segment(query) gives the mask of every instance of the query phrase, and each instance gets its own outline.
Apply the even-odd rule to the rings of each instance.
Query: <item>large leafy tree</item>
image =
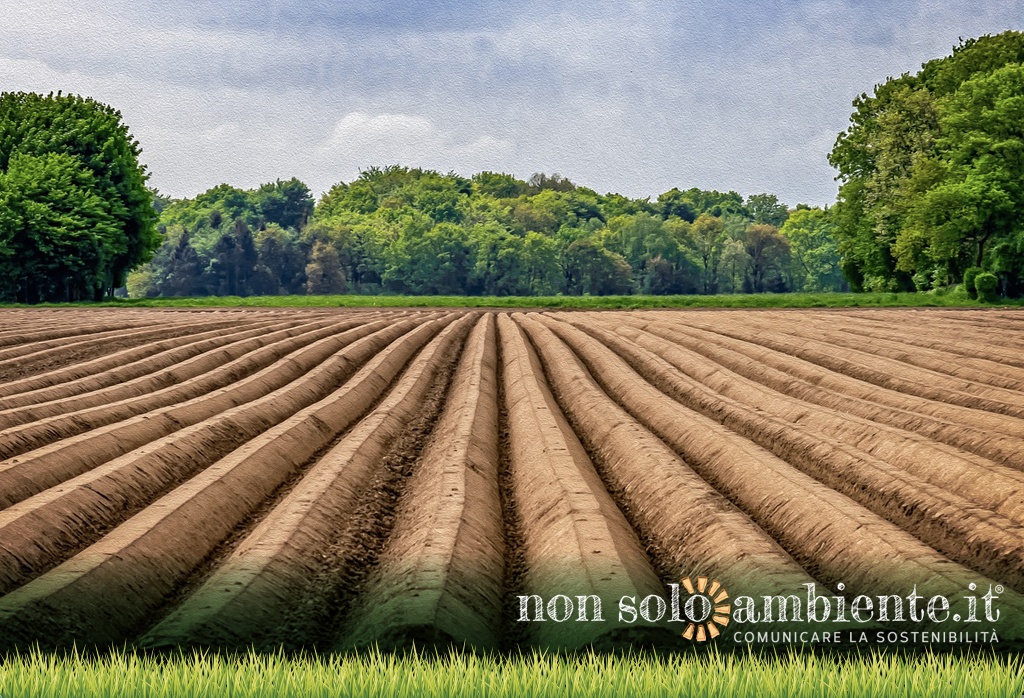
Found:
[[[1019,285],[1024,266],[1020,263],[1024,248],[1024,66],[1012,63],[989,74],[980,74],[964,82],[944,105],[936,147],[940,160],[918,175],[924,185],[919,196],[914,198],[904,235],[897,240],[897,255],[909,266],[924,256],[935,266],[948,265],[959,271],[972,265],[1003,273],[1004,280]]]
[[[124,284],[127,271],[149,259],[160,243],[152,192],[146,187],[147,173],[139,161],[140,149],[115,109],[90,99],[62,94],[4,93],[0,95],[0,213],[0,258],[6,260],[4,297],[28,302],[99,298]]]
[[[776,227],[768,224],[754,223],[749,226],[746,232],[745,244],[746,252],[749,258],[745,287],[748,292],[761,293],[768,291],[786,291],[784,275],[790,262],[790,248],[786,239],[782,237]]]
[[[78,159],[67,154],[51,153],[36,156],[17,153],[9,160],[7,171],[0,175],[0,239],[3,243],[3,295],[29,302],[44,300],[74,300],[91,296],[94,290],[105,286],[112,259],[123,250],[118,233],[118,223],[107,202],[96,192],[95,177]]]
[[[291,227],[297,229],[303,227],[313,214],[314,202],[308,187],[295,177],[285,181],[278,180],[273,183],[264,184],[255,192],[253,199],[265,222],[278,224],[283,228]]]
[[[838,170],[841,187],[832,218],[836,225],[843,268],[853,288],[873,290],[913,289],[959,280],[968,266],[984,266],[1002,275],[1004,288],[1020,292],[1022,250],[1015,241],[1024,195],[1021,189],[1022,110],[1024,94],[1020,73],[1024,55],[1024,33],[1012,31],[962,42],[950,56],[927,62],[919,73],[891,79],[855,100],[849,128],[839,136],[829,159]]]
[[[788,208],[785,204],[781,203],[776,195],[767,193],[750,195],[744,205],[755,223],[770,225],[780,228],[785,223],[789,216]]]

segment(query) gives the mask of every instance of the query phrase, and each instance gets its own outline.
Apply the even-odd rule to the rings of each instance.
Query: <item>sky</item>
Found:
[[[960,39],[1024,27],[1024,0],[953,2],[862,0],[759,0],[755,2],[488,0],[441,2],[287,0],[195,2],[176,0],[0,1],[0,91],[75,92],[117,107],[140,145],[152,186],[173,197],[190,197],[222,182],[245,188],[295,175],[317,194],[371,166],[398,164],[469,174],[485,170],[508,172],[525,179],[534,172],[557,173],[598,191],[653,198],[673,187],[774,193],[785,203],[830,204],[838,187],[826,156],[850,117],[852,99],[893,75],[917,71],[924,61],[948,54]]]

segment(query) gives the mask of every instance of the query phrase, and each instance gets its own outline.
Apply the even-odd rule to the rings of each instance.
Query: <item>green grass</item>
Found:
[[[374,307],[454,307],[533,308],[620,309],[653,308],[818,308],[875,307],[993,307],[956,294],[939,295],[928,293],[795,293],[791,294],[760,294],[668,296],[549,296],[545,297],[445,296],[354,295],[221,297],[130,299],[98,303],[58,304],[41,304],[35,307]],[[1001,302],[1005,306],[1018,306],[1024,304],[1021,300]]]
[[[1021,696],[1024,666],[1019,656],[928,654],[913,656],[879,653],[847,658],[800,653],[771,657],[714,653],[664,656],[641,654],[630,656],[585,654],[577,657],[544,653],[509,659],[489,659],[470,654],[454,654],[442,659],[377,653],[323,657],[246,654],[235,656],[195,653],[166,657],[140,655],[129,651],[92,658],[36,652],[0,661],[0,695],[4,698],[51,698],[70,696],[81,698],[189,698],[230,696],[236,698],[367,696],[467,697],[602,696],[698,696],[702,698],[793,698],[827,696],[831,698],[947,697],[1002,698]]]

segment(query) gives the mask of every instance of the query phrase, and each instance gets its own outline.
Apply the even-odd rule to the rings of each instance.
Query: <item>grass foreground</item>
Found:
[[[505,659],[457,653],[439,658],[369,652],[361,655],[300,656],[187,652],[169,656],[140,655],[128,650],[89,658],[83,655],[35,652],[0,660],[0,695],[4,698],[53,698],[73,695],[79,698],[189,698],[229,696],[235,698],[369,696],[476,697],[541,697],[698,696],[702,698],[772,698],[776,697],[883,698],[896,697],[1003,698],[1021,696],[1024,683],[1024,664],[1019,656],[875,653],[862,656],[817,656],[812,653],[793,653],[776,656],[724,654],[657,655],[533,654]]]
[[[648,295],[592,296],[442,296],[360,295],[215,296],[184,298],[119,299],[97,303],[41,304],[32,307],[180,307],[193,308],[216,307],[468,307],[493,308],[639,309],[644,308],[839,308],[862,307],[994,307],[961,294],[951,293],[808,293],[658,296]],[[1019,300],[1004,300],[995,306],[1021,306],[1024,302]],[[27,307],[8,304],[0,307]]]

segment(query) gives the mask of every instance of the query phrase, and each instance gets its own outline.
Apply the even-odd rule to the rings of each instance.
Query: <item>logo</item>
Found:
[[[690,595],[684,604],[685,617],[690,621],[682,634],[682,638],[704,642],[720,635],[720,628],[724,628],[730,621],[731,603],[724,603],[729,597],[727,590],[723,588],[718,580],[712,579],[709,587],[707,576],[698,576],[695,589],[692,579],[688,576],[681,579],[682,585]]]

